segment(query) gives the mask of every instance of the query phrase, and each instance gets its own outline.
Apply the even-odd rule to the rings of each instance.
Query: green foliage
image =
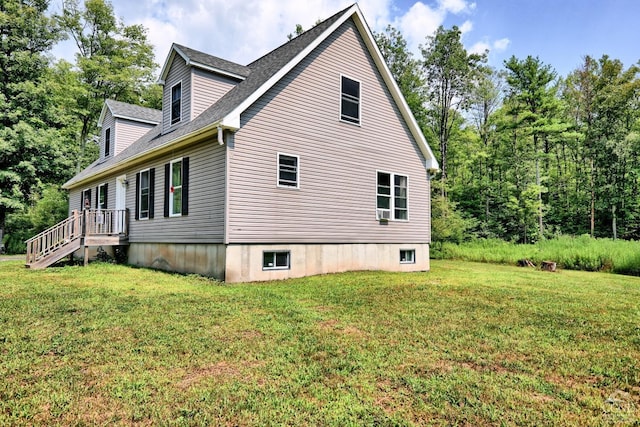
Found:
[[[78,47],[75,68],[66,72],[74,75],[76,83],[74,87],[75,95],[71,100],[71,108],[80,124],[76,137],[79,149],[78,170],[95,159],[96,151],[87,153],[87,141],[96,131],[96,123],[105,100],[109,98],[136,104],[146,104],[142,100],[142,96],[150,96],[149,105],[158,106],[158,92],[148,88],[155,83],[153,73],[157,67],[153,58],[153,49],[147,38],[147,30],[141,25],[126,25],[115,18],[112,4],[107,0],[86,0],[82,8],[77,0],[65,0],[62,15],[55,18],[67,37],[72,37]]]
[[[406,40],[398,30],[392,26],[388,26],[384,32],[374,34],[378,46],[396,82],[408,105],[421,128],[425,128],[427,124],[426,119],[426,112],[425,105],[427,100],[426,91],[425,80],[421,70],[419,61],[414,58],[412,53],[408,49]]]
[[[559,268],[574,270],[611,272],[621,274],[640,275],[640,242],[590,238],[589,234],[577,237],[561,236],[550,239],[541,240],[534,245],[510,243],[499,239],[478,239],[459,244],[445,244],[433,255],[440,259],[456,259],[470,261],[510,264],[515,265],[519,260],[528,259],[538,266],[544,261],[550,260],[557,263]]]
[[[36,195],[32,204],[29,208],[12,213],[7,217],[5,235],[5,247],[8,253],[25,253],[25,241],[42,231],[56,224],[62,220],[68,217],[68,196],[66,191],[53,186],[49,186],[44,188],[41,195]]]
[[[65,123],[50,95],[51,89],[47,65],[48,61],[45,55],[59,38],[59,29],[51,18],[45,16],[49,1],[39,0],[27,1],[7,0],[0,4],[0,89],[0,228],[4,227],[7,214],[22,209],[30,203],[32,196],[40,191],[43,183],[58,182],[69,177],[66,139],[64,131]]]
[[[464,218],[461,212],[456,208],[456,204],[444,196],[435,195],[432,199],[431,209],[432,215],[431,228],[432,226],[432,241],[440,246],[445,242],[459,243],[471,237],[470,232],[477,224],[477,220]]]
[[[429,273],[360,272],[318,276],[260,284],[221,284],[198,276],[183,276],[101,263],[36,271],[26,270],[19,261],[0,265],[0,425],[315,425],[332,426],[363,425],[388,426],[469,424],[474,425],[611,425],[631,425],[640,417],[636,387],[640,380],[637,311],[640,295],[638,278],[569,271],[554,274],[513,267],[435,260]]]
[[[426,130],[433,135],[438,143],[440,154],[440,165],[442,172],[442,181],[446,184],[448,161],[447,155],[449,140],[452,134],[458,113],[468,109],[471,90],[475,81],[484,69],[483,65],[486,61],[486,54],[468,54],[461,41],[461,31],[455,26],[448,30],[440,26],[433,35],[427,37],[427,45],[421,47],[423,60],[422,67],[425,78],[426,91],[428,103],[427,126]],[[444,184],[441,189],[444,196],[446,190]]]

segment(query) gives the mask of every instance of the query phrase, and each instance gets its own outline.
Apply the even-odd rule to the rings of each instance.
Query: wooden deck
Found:
[[[81,211],[74,210],[71,216],[52,227],[33,237],[26,242],[27,247],[26,264],[27,268],[45,268],[63,258],[72,254],[77,250],[84,247],[85,259],[85,266],[88,261],[89,248],[99,246],[118,246],[128,244],[128,237],[129,215],[128,210],[89,209]]]

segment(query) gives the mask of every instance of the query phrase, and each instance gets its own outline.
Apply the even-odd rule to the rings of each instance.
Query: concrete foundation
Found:
[[[321,274],[359,270],[412,271],[424,271],[429,270],[429,244],[296,244],[292,245],[227,245],[226,268],[226,282],[241,282],[275,280]],[[263,270],[263,253],[272,251],[290,251],[290,269],[268,270]],[[415,254],[414,263],[400,263],[400,250],[413,250]]]
[[[128,257],[129,264],[133,265],[183,273],[193,273],[215,278],[219,280],[224,280],[225,272],[225,244],[198,244],[154,243],[130,243]]]
[[[321,274],[360,270],[408,271],[426,271],[430,269],[428,244],[285,244],[273,245],[251,244],[176,244],[154,243],[131,243],[128,254],[129,264],[176,272],[201,274],[231,283],[275,280]],[[264,252],[289,251],[289,268],[277,269],[263,269]],[[414,251],[413,262],[400,262],[400,251]]]

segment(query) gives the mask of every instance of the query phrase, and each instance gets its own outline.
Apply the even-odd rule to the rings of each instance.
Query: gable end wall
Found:
[[[242,115],[242,126],[230,147],[229,210],[228,234],[230,243],[377,243],[430,242],[430,187],[423,156],[407,127],[352,20],[343,25]],[[403,174],[409,176],[409,221],[391,221],[383,223],[376,220],[376,170]],[[340,78],[342,74],[361,82],[361,126],[340,122]],[[277,188],[277,152],[300,156],[300,189]]]

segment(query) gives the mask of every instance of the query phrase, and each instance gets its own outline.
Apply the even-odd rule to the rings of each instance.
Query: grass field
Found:
[[[551,273],[513,267],[455,261],[433,261],[431,273],[400,274],[373,272],[350,273],[257,284],[225,285],[196,276],[182,276],[107,264],[28,271],[18,262],[0,262],[0,425],[389,425],[640,425],[640,278],[570,271]]]
[[[640,276],[640,242],[632,241],[605,239],[595,239],[585,235],[576,237],[564,236],[540,241],[535,244],[516,244],[497,239],[479,239],[459,244],[445,243],[440,246],[436,246],[432,252],[432,256],[439,259],[453,259],[469,261],[510,264],[515,265],[518,260],[528,259],[539,266],[542,261],[548,260],[556,262],[560,268],[567,269],[589,271],[601,271]]]

